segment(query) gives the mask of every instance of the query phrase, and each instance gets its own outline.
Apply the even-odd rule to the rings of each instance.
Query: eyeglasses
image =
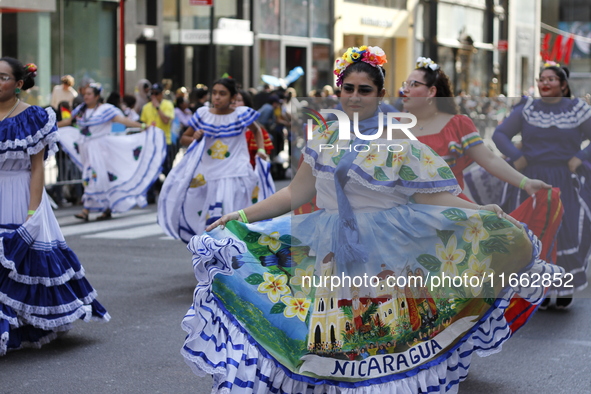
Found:
[[[560,78],[551,76],[552,77],[548,77],[536,78],[536,82],[539,83],[543,84],[548,83],[553,83],[557,81],[560,81]]]
[[[10,80],[14,79],[14,78],[8,75],[4,74],[5,75],[0,75],[0,81],[5,82],[9,81]]]
[[[402,89],[405,90],[408,88],[414,88],[420,85],[428,86],[428,84],[414,80],[410,80],[412,81],[404,81],[402,84]]]

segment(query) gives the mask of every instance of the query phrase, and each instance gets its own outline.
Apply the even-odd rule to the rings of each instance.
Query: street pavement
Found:
[[[98,298],[113,317],[109,323],[92,323],[76,322],[70,332],[40,349],[28,349],[11,352],[0,359],[0,394],[61,393],[210,393],[212,377],[198,377],[192,373],[180,354],[185,334],[179,323],[190,305],[196,281],[192,271],[191,255],[182,242],[166,237],[156,224],[156,205],[146,207],[117,215],[111,221],[82,223],[72,216],[79,208],[58,209],[56,214],[68,243],[85,267],[87,277],[98,292]],[[576,299],[572,309],[565,311],[550,310],[536,313],[527,325],[505,344],[503,351],[485,358],[474,356],[468,380],[460,385],[460,393],[591,393],[591,291],[587,290],[581,294],[588,298]],[[278,182],[278,188],[285,187],[287,181]]]

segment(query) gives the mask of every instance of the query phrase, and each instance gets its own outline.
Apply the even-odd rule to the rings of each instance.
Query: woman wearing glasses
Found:
[[[587,284],[586,272],[587,268],[587,257],[591,243],[591,188],[589,184],[591,170],[582,162],[591,158],[591,146],[581,150],[581,143],[591,137],[591,108],[582,100],[576,98],[572,99],[568,81],[569,71],[557,64],[547,63],[539,75],[538,86],[541,98],[537,99],[530,98],[516,107],[510,115],[495,131],[493,139],[500,151],[511,159],[515,168],[531,178],[538,178],[560,188],[560,196],[564,206],[564,219],[558,234],[557,264],[565,268],[567,272],[574,276],[568,287],[550,289],[552,294],[557,295],[556,308],[561,309],[571,306],[574,290],[584,288]],[[507,194],[510,207],[517,207],[527,196],[517,188],[509,186]],[[511,139],[519,133],[522,137],[522,145],[520,149],[511,143]],[[546,298],[544,307],[549,304],[550,299]]]
[[[485,146],[475,125],[469,117],[458,114],[458,108],[454,99],[449,79],[440,66],[428,58],[419,57],[416,63],[416,68],[403,84],[403,107],[417,117],[417,124],[411,131],[422,142],[429,146],[447,162],[463,191],[464,188],[464,170],[474,162],[478,164],[491,175],[518,188],[525,190],[524,197],[535,194],[542,189],[550,189],[551,186],[542,181],[525,177]],[[550,204],[539,209],[534,213],[524,207],[518,212],[512,212],[518,204],[508,211],[515,218],[532,226],[532,230],[540,239],[544,234],[542,255],[544,259],[550,261],[550,251],[560,220],[560,209],[554,207],[560,203],[552,200],[554,205]],[[512,332],[520,328],[537,307],[522,300],[514,299],[508,311],[508,316],[514,316],[515,320],[508,318]],[[546,210],[553,208],[559,216],[552,215],[554,221],[539,229],[533,225],[539,223],[531,217],[543,215],[541,223],[545,225]],[[554,191],[552,195],[558,200],[558,191]],[[469,200],[463,193],[459,197]]]
[[[85,208],[74,216],[88,222],[90,211],[103,212],[96,220],[111,219],[111,212],[124,212],[137,205],[141,207],[147,205],[146,192],[159,175],[162,163],[166,156],[166,143],[163,131],[151,126],[146,132],[121,136],[111,134],[113,121],[129,127],[146,128],[143,124],[130,120],[117,108],[111,104],[101,103],[101,84],[91,83],[84,93],[84,103],[73,110],[72,117],[58,122],[59,127],[70,126],[75,118],[78,129],[60,129],[60,144],[82,171],[85,189],[82,201]]]
[[[39,347],[55,338],[57,333],[69,330],[71,323],[79,319],[108,321],[111,317],[96,299],[96,292],[84,276],[84,271],[75,254],[66,244],[44,189],[44,160],[57,151],[56,115],[52,109],[44,109],[26,104],[19,99],[19,93],[34,86],[37,67],[32,64],[22,65],[18,60],[5,57],[0,60],[0,357],[10,350],[26,347]]]

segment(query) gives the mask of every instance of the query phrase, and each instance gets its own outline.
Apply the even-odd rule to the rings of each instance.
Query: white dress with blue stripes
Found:
[[[39,347],[55,338],[58,332],[68,331],[72,322],[79,319],[109,321],[109,315],[96,298],[96,292],[86,279],[84,270],[73,251],[67,246],[51,207],[47,194],[43,192],[41,204],[27,221],[30,194],[31,162],[30,157],[46,148],[46,156],[57,152],[57,136],[54,110],[31,106],[21,113],[0,123],[0,357],[10,350],[26,347]]]
[[[102,104],[97,107],[85,110],[82,104],[71,113],[76,119],[77,128],[67,127],[59,128],[60,144],[82,171],[85,189],[83,197],[84,207],[92,211],[103,211],[107,208],[114,212],[124,212],[136,206],[144,207],[147,203],[146,194],[149,188],[160,174],[162,164],[166,156],[166,141],[163,131],[151,126],[143,132],[129,135],[115,135],[111,133],[114,116],[122,115],[121,110],[110,104]]]
[[[186,242],[194,235],[203,233],[206,226],[225,214],[245,208],[275,192],[270,172],[270,164],[259,159],[253,171],[244,134],[247,129],[258,117],[259,113],[248,107],[238,107],[232,113],[223,115],[212,114],[207,107],[200,107],[188,123],[194,130],[203,129],[204,137],[198,142],[193,142],[180,163],[169,173],[162,188],[158,203],[158,222],[168,235]]]

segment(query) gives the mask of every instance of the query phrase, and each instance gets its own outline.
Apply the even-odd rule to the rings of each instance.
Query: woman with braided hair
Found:
[[[39,347],[55,338],[57,333],[69,330],[72,322],[79,319],[107,321],[111,318],[96,298],[96,292],[85,278],[85,272],[73,251],[67,246],[44,189],[44,160],[57,151],[56,117],[54,111],[26,104],[19,99],[19,93],[34,86],[36,66],[32,64],[22,65],[18,60],[5,57],[0,59],[0,357],[10,350],[26,347]]]

